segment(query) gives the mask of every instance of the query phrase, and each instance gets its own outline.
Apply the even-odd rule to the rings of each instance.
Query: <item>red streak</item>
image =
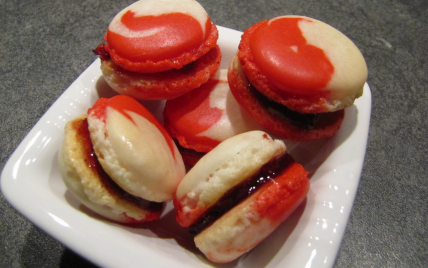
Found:
[[[274,223],[278,224],[285,220],[302,202],[306,198],[310,185],[309,179],[307,177],[308,172],[299,164],[294,162],[292,163],[280,174],[273,181],[266,184],[256,193],[257,195],[254,203],[254,207],[258,214],[269,219]]]
[[[182,13],[172,13],[155,16],[150,16],[136,17],[132,11],[128,11],[122,16],[121,21],[130,31],[159,31],[153,34],[143,37],[135,37],[131,38],[124,36],[120,33],[116,33],[108,30],[107,35],[107,40],[110,46],[121,56],[135,62],[144,61],[158,61],[176,57],[183,53],[191,51],[198,48],[204,41],[203,29],[197,20],[190,16]],[[206,35],[209,36],[209,30]]]
[[[145,118],[157,128],[161,132],[165,139],[172,153],[173,157],[175,157],[175,146],[173,140],[165,129],[157,119],[142,105],[138,102],[132,98],[127,96],[122,95],[118,95],[109,99],[103,98],[97,100],[93,107],[88,110],[88,114],[94,113],[92,115],[104,121],[106,120],[106,116],[107,106],[112,108],[118,111],[128,119],[135,124],[128,112],[133,112]]]
[[[302,94],[311,94],[315,91],[325,88],[334,73],[334,67],[326,56],[323,50],[307,43],[298,25],[302,18],[282,18],[271,21],[267,21],[260,25],[255,31],[251,40],[250,47],[254,57],[254,60],[262,73],[276,86],[280,89],[286,91],[292,91]]]

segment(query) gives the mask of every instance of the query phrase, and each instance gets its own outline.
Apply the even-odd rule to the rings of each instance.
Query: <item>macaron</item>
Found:
[[[66,123],[65,130],[65,138],[58,155],[59,161],[59,168],[65,185],[76,198],[87,207],[98,214],[106,218],[117,222],[130,224],[154,220],[159,218],[164,208],[164,203],[151,202],[131,195],[127,193],[122,189],[105,173],[93,151],[92,144],[88,128],[87,115],[83,114]]]
[[[140,99],[171,99],[198,87],[218,70],[221,58],[221,51],[217,45],[218,33],[216,26],[212,23],[204,8],[197,2],[193,0],[140,0],[127,7],[116,15],[111,22],[104,38],[107,43],[99,45],[93,52],[101,57],[101,69],[107,83],[118,93]]]
[[[231,93],[227,79],[227,69],[220,69],[215,76],[211,78],[205,83],[198,88],[177,98],[166,101],[165,107],[163,112],[164,120],[164,126],[173,138],[178,142],[180,151],[186,164],[192,165],[205,153],[210,151],[221,142],[231,137],[241,133],[253,130],[261,129],[261,126],[254,121],[239,105]]]
[[[242,37],[237,54],[230,63],[228,78],[232,92],[238,102],[252,117],[256,121],[270,131],[283,138],[292,140],[303,141],[315,140],[332,137],[340,127],[344,117],[344,108],[351,106],[357,98],[362,95],[364,85],[367,79],[368,71],[363,55],[352,41],[338,30],[327,24],[311,18],[300,16],[283,16],[257,23],[245,31]]]
[[[102,167],[117,185],[130,194],[150,201],[159,202],[169,201],[173,199],[177,186],[185,174],[185,167],[180,154],[173,140],[157,119],[143,106],[129,96],[118,95],[109,99],[101,97],[88,112],[88,127],[94,151]]]
[[[234,136],[224,141],[200,159],[192,169],[188,172],[179,185],[174,200],[174,205],[177,211],[176,218],[179,224],[195,234],[195,244],[211,261],[220,263],[232,261],[253,248],[271,233],[303,202],[309,190],[309,181],[305,169],[299,164],[295,163],[291,156],[287,154],[285,144],[280,140],[274,140],[265,132],[256,130]]]

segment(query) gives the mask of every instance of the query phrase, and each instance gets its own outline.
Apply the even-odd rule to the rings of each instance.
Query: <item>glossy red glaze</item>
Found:
[[[112,108],[118,111],[128,119],[135,124],[135,123],[127,112],[128,111],[133,112],[145,118],[157,128],[161,132],[165,139],[168,145],[173,156],[175,157],[174,143],[171,137],[165,129],[161,124],[145,107],[135,100],[130,97],[122,95],[118,95],[109,99],[101,98],[95,103],[93,107],[88,110],[88,114],[96,117],[106,122],[106,116],[107,106]]]
[[[117,54],[131,61],[158,61],[176,57],[183,53],[191,51],[199,47],[204,42],[204,34],[198,21],[189,15],[181,13],[174,13],[164,14],[157,16],[148,16],[136,17],[132,11],[128,11],[122,16],[121,21],[129,30],[137,32],[147,32],[149,35],[142,37],[129,37],[108,30],[107,35],[108,45],[114,48]],[[206,35],[210,35],[208,31]],[[207,27],[208,30],[211,28]]]
[[[199,135],[201,133],[212,127],[220,120],[224,113],[220,108],[210,106],[210,100],[209,96],[211,92],[221,81],[210,79],[210,80],[198,88],[186,94],[174,99],[167,101],[164,112],[165,126],[174,138],[178,140],[181,146],[200,152],[208,152],[221,142],[208,137]]]
[[[334,71],[334,67],[326,56],[323,50],[315,46],[308,44],[301,31],[298,24],[304,18],[281,18],[261,23],[252,35],[250,46],[255,62],[260,70],[274,85],[280,89],[288,92],[292,91],[298,94],[311,94],[325,87],[331,79]],[[307,20],[310,24],[312,21]]]

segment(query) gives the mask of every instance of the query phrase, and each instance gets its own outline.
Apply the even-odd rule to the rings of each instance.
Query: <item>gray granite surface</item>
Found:
[[[242,31],[259,21],[281,15],[292,14],[306,15],[327,22],[349,36],[361,50],[367,62],[372,93],[372,112],[367,151],[359,187],[345,234],[334,267],[428,267],[428,160],[428,129],[427,125],[428,99],[428,0],[332,0],[328,1],[312,0],[301,1],[295,0],[248,1],[228,0],[200,0],[216,24]],[[100,43],[110,21],[116,13],[134,1],[55,0],[11,1],[0,0],[0,171],[4,168],[7,161],[21,141],[60,95],[96,58],[90,51]],[[95,267],[34,225],[8,204],[1,193],[0,198],[0,267]]]

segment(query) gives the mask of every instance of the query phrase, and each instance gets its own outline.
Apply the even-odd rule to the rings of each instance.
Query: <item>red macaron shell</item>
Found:
[[[274,180],[263,185],[259,191],[255,193],[255,197],[252,206],[257,213],[263,217],[270,219],[273,224],[278,226],[283,221],[299,206],[306,197],[310,187],[310,183],[307,176],[308,172],[300,164],[293,162],[277,176]]]
[[[137,99],[155,100],[164,99],[170,99],[175,98],[196,88],[207,81],[210,77],[214,75],[220,66],[221,56],[220,47],[216,46],[207,53],[193,62],[185,66],[181,69],[177,69],[156,73],[148,74],[128,71],[115,64],[112,60],[108,60],[102,58],[101,68],[104,76],[107,82],[114,90],[123,95],[127,95]]]
[[[105,39],[108,43],[106,49],[115,63],[127,70],[144,73],[155,73],[173,69],[179,69],[204,55],[215,46],[218,38],[218,31],[215,25],[208,18],[205,28],[205,39],[199,23],[191,16],[181,13],[171,13],[158,16],[151,16],[135,17],[131,11],[127,11],[122,18],[122,23],[131,30],[136,31],[146,31],[155,30],[161,26],[164,30],[156,34],[144,37],[127,37],[115,32],[108,30]]]
[[[235,57],[230,66],[228,76],[229,84],[232,92],[237,102],[250,114],[253,119],[268,131],[286,139],[298,141],[309,141],[332,137],[340,127],[344,117],[344,110],[328,113],[321,113],[313,128],[309,129],[299,127],[288,122],[276,115],[270,112],[265,104],[261,102],[257,94],[260,94],[250,83],[242,70],[241,64],[239,59]]]
[[[297,23],[305,18],[280,18],[275,20],[259,22],[244,32],[239,47],[238,57],[240,58],[243,70],[249,80],[261,93],[274,101],[300,113],[320,113],[329,111],[326,105],[326,99],[329,94],[328,90],[323,90],[330,80],[334,71],[334,67],[321,49],[306,43]]]

